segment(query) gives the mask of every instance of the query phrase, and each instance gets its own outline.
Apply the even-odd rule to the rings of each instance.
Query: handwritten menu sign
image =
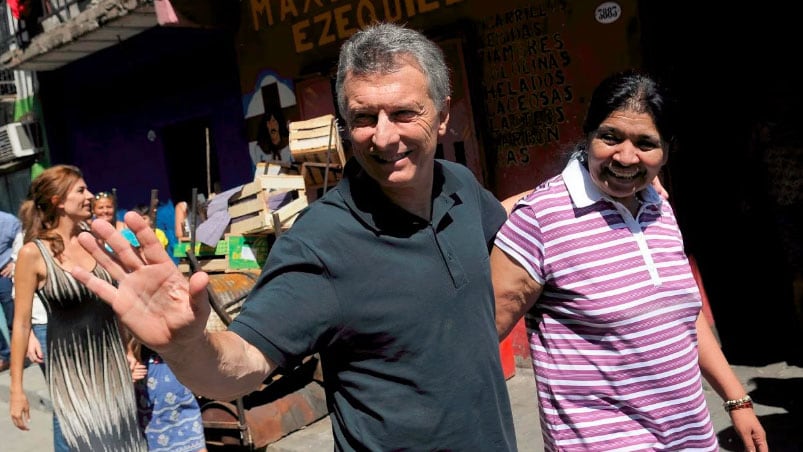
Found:
[[[561,12],[566,6],[561,2],[549,1],[488,16],[481,25],[482,44],[479,53],[482,60],[484,93],[488,124],[498,157],[497,164],[499,168],[529,164],[540,147],[560,141],[559,124],[566,120],[565,105],[573,100],[575,93],[565,74],[565,70],[573,61],[559,30]]]

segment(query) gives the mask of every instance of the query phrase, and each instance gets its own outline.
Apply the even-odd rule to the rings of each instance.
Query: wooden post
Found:
[[[190,210],[188,214],[188,222],[190,230],[190,247],[194,252],[196,240],[196,230],[197,226],[196,222],[197,218],[196,215],[198,207],[197,202],[198,189],[193,187],[192,192],[192,199],[190,205]]]
[[[205,136],[206,150],[205,148],[206,158],[207,194],[206,199],[210,199],[212,191],[211,175],[210,162],[211,159],[210,154],[210,150],[209,129],[207,126],[205,129]]]
[[[149,207],[149,216],[151,221],[151,225],[152,229],[156,230],[156,217],[158,205],[158,189],[152,189],[151,192]]]

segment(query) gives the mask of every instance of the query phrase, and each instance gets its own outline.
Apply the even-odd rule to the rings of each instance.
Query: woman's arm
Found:
[[[23,379],[24,361],[26,357],[29,337],[31,332],[31,317],[34,292],[45,275],[44,261],[38,249],[34,243],[30,242],[19,251],[15,273],[15,283],[14,314],[11,347],[10,380],[11,379],[9,401],[11,418],[16,427],[22,430],[29,430],[30,410],[29,404],[23,389]]]
[[[500,342],[504,339],[523,316],[535,303],[542,291],[542,286],[534,280],[524,268],[497,247],[493,247],[490,257],[490,261],[496,308],[496,324]]]
[[[44,355],[42,351],[41,345],[38,339],[34,333],[32,329],[29,337],[27,351],[26,355],[27,359],[34,363],[39,364],[44,363]]]
[[[147,365],[141,361],[141,345],[128,333],[123,334],[126,328],[120,327],[121,335],[125,344],[126,353],[126,357],[132,376],[132,381],[136,382],[136,381],[141,380],[147,376]]]
[[[184,222],[187,217],[188,205],[186,202],[182,201],[176,204],[174,218],[175,218],[174,225],[174,231],[176,238],[180,240],[180,239],[184,237]]]
[[[738,400],[747,395],[743,386],[731,368],[719,346],[705,317],[701,312],[698,317],[696,324],[698,343],[699,363],[702,374],[712,387],[723,400]],[[767,452],[768,448],[765,431],[758,420],[752,407],[735,409],[729,412],[734,428],[741,438],[747,451]],[[721,407],[710,407],[714,409],[725,409]]]

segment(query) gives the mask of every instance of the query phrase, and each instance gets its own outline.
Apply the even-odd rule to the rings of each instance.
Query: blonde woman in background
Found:
[[[118,231],[122,231],[125,227],[125,224],[121,221],[117,221],[117,202],[113,193],[103,191],[96,194],[92,201],[92,219],[99,218],[104,220],[115,226]]]

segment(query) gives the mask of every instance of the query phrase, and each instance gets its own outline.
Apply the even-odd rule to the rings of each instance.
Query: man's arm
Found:
[[[494,247],[490,256],[490,261],[496,308],[496,324],[500,342],[504,339],[523,316],[535,303],[542,291],[542,286],[533,279],[526,270],[498,247]]]
[[[529,189],[509,197],[505,199],[501,202],[508,216],[509,216],[518,201],[522,199],[528,195],[534,190]]]
[[[257,388],[277,366],[256,348],[233,332],[207,332],[205,328],[210,309],[207,292],[208,275],[202,272],[194,274],[188,281],[180,272],[145,221],[136,213],[130,212],[125,215],[126,224],[136,234],[141,246],[138,254],[112,225],[102,220],[92,221],[92,234],[85,232],[79,236],[79,242],[118,283],[117,287],[80,268],[73,268],[72,274],[113,308],[121,324],[138,340],[161,355],[182,383],[195,393],[218,400],[232,400]],[[114,255],[105,253],[102,242],[108,243],[114,251]]]
[[[11,248],[10,260],[8,262],[4,267],[0,268],[0,276],[8,278],[13,278],[18,254],[21,248],[23,243],[23,235],[21,230],[16,232]],[[12,319],[8,319],[9,323]]]

